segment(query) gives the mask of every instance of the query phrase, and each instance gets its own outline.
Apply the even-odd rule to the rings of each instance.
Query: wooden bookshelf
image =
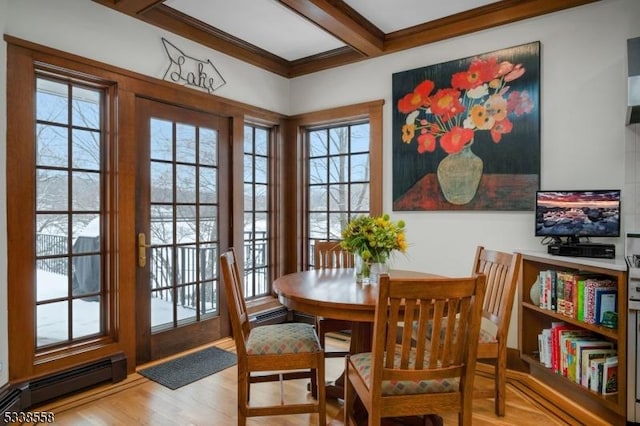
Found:
[[[598,259],[557,256],[535,251],[522,251],[522,270],[519,283],[519,311],[518,315],[519,347],[521,357],[529,366],[531,375],[562,393],[592,412],[614,424],[624,425],[626,421],[627,385],[626,381],[627,297],[627,266],[623,258],[609,259]],[[538,335],[543,329],[551,327],[551,322],[562,321],[568,324],[588,330],[614,343],[618,353],[618,393],[613,395],[602,395],[578,384],[544,366],[539,359]],[[597,273],[617,282],[618,293],[617,300],[618,323],[616,329],[607,328],[599,325],[589,324],[553,311],[541,308],[530,300],[530,289],[536,282],[541,270],[548,270]]]

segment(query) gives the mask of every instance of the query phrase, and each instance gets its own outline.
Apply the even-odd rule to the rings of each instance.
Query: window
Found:
[[[318,240],[341,240],[341,232],[346,223],[354,216],[368,213],[370,209],[370,201],[369,190],[370,186],[369,125],[368,121],[310,130],[307,131],[308,173],[307,181],[308,211],[308,251],[313,254],[313,247]]]
[[[36,78],[36,100],[35,217],[36,323],[36,348],[39,349],[105,333],[104,284],[103,225],[100,214],[105,209],[104,190],[103,108],[105,95],[102,89],[40,76]]]
[[[270,291],[269,268],[269,192],[269,163],[270,133],[269,129],[251,125],[244,126],[244,214],[243,221],[244,243],[244,293],[245,299],[252,299],[267,295]]]

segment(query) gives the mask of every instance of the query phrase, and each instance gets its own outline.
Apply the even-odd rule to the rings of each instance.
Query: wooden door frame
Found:
[[[146,241],[151,242],[149,225],[150,187],[149,177],[150,147],[149,120],[154,116],[174,122],[196,123],[197,126],[209,126],[218,131],[216,168],[218,177],[217,186],[218,200],[217,232],[219,246],[225,246],[229,238],[232,211],[222,208],[230,204],[231,192],[225,189],[229,188],[230,142],[231,131],[228,120],[218,115],[202,112],[181,106],[139,97],[136,101],[136,129],[138,136],[138,157],[136,169],[136,235],[143,233],[150,238]],[[212,342],[226,336],[219,331],[230,329],[229,315],[220,315],[220,309],[224,303],[220,274],[216,274],[218,301],[218,314],[156,333],[151,332],[151,318],[149,281],[150,275],[150,261],[143,267],[138,266],[136,272],[136,363],[143,363],[168,356]]]
[[[3,35],[7,46],[7,156],[13,160],[7,164],[8,291],[9,365],[9,378],[13,383],[48,374],[122,352],[127,356],[127,372],[134,373],[136,367],[135,298],[136,248],[135,205],[136,143],[135,106],[137,97],[149,98],[227,117],[230,121],[232,146],[243,146],[242,130],[245,116],[267,125],[277,126],[283,123],[284,115],[188,88],[10,36]],[[25,195],[33,190],[28,184],[33,181],[16,160],[22,157],[33,158],[23,142],[33,135],[33,98],[24,95],[32,89],[35,64],[45,64],[59,70],[70,70],[113,83],[117,111],[109,120],[115,148],[116,179],[114,183],[115,199],[117,206],[115,223],[112,231],[116,241],[112,252],[114,315],[115,328],[112,340],[106,343],[97,342],[89,347],[72,347],[62,353],[37,362],[33,353],[32,333],[25,335],[24,328],[33,325],[28,307],[33,301],[33,292],[28,284],[32,281],[32,265],[28,256],[33,250],[21,231],[32,226],[21,212],[33,204]],[[242,199],[242,182],[233,182],[232,192]],[[242,164],[242,149],[233,150],[234,164]],[[222,248],[243,243],[230,235]],[[220,315],[228,315],[224,301],[220,305]],[[220,329],[220,335],[231,335],[231,330]]]

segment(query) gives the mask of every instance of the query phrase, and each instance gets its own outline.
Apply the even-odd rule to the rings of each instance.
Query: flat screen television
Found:
[[[571,190],[569,191],[537,191],[535,202],[535,236],[549,237],[559,242],[580,243],[580,238],[603,237],[620,237],[621,190]]]

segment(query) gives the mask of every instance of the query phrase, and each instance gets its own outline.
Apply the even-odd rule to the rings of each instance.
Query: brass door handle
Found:
[[[137,237],[138,257],[138,266],[142,268],[146,266],[146,249],[151,246],[146,244],[146,237],[144,233],[139,233]]]

